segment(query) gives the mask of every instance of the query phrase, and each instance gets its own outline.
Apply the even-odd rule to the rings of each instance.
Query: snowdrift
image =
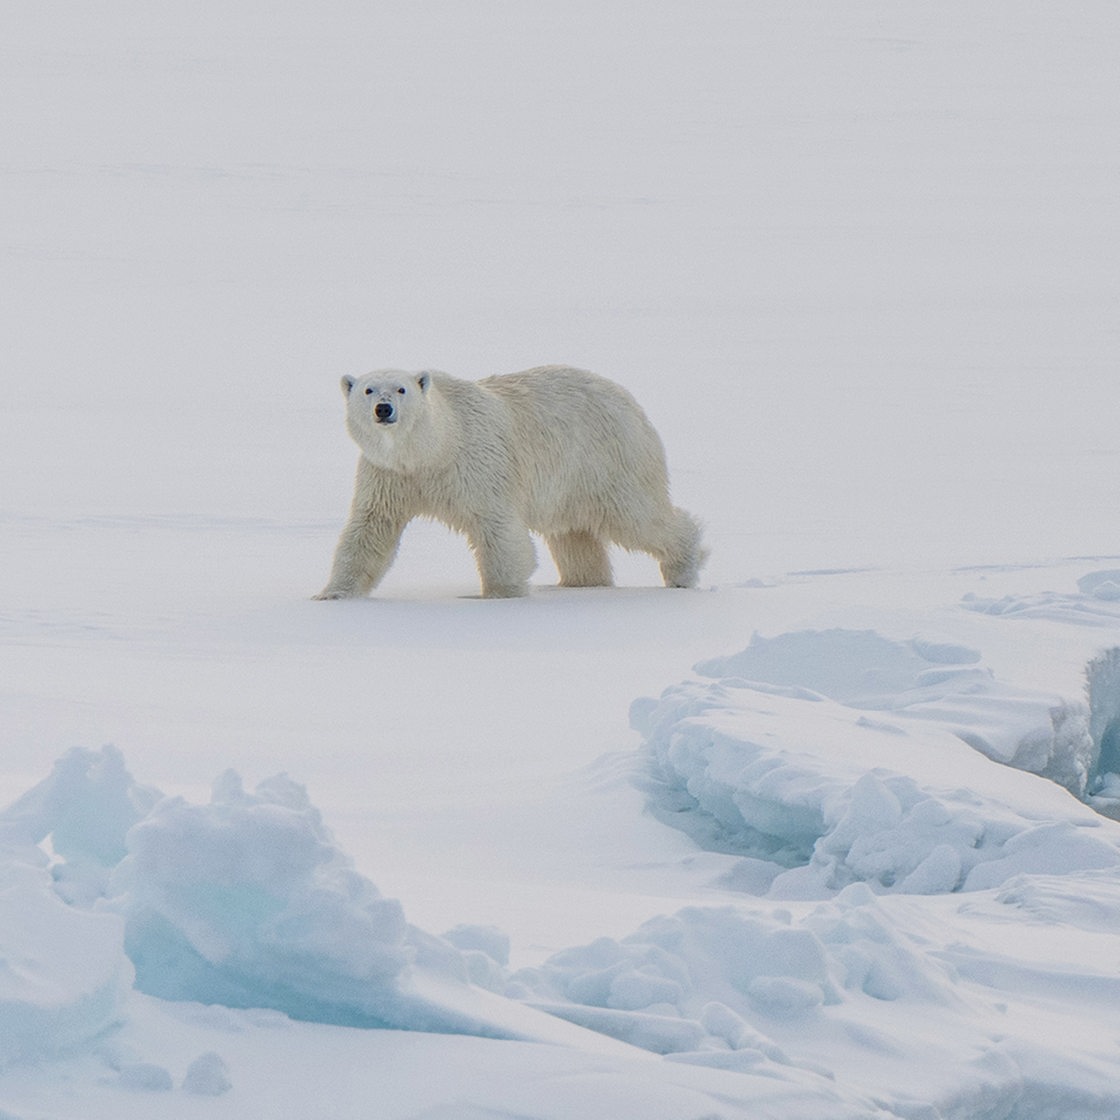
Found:
[[[169,1006],[206,1006],[258,1016],[266,1008],[295,1022],[376,1033],[388,1029],[560,1046],[630,1065],[661,1058],[660,1071],[699,1069],[736,1077],[745,1102],[765,1083],[778,1115],[1027,1117],[1052,1097],[1055,1115],[1105,1116],[1117,1104],[1108,1024],[1120,983],[1113,974],[1111,940],[1120,917],[1120,825],[1093,808],[1110,786],[1117,654],[1107,649],[1089,663],[1085,698],[1062,698],[1007,685],[966,645],[837,629],[756,636],[740,653],[699,662],[696,677],[633,704],[630,718],[644,739],[630,770],[655,816],[719,859],[718,901],[666,911],[627,935],[563,949],[534,966],[511,969],[509,936],[501,929],[462,924],[437,937],[407,922],[403,906],[356,870],[302,787],[282,774],[248,789],[232,770],[220,775],[205,805],[135,783],[116,749],[69,751],[46,779],[0,813],[5,897],[0,1052],[9,1068],[87,1051],[127,1090],[171,1090],[167,1066],[106,1043]],[[208,1049],[189,1063],[181,1087],[195,1097],[224,1095],[236,1082],[221,1049]]]
[[[631,719],[646,738],[653,808],[662,819],[683,828],[705,845],[775,865],[743,869],[743,875],[773,873],[767,891],[777,897],[820,897],[854,882],[868,882],[877,892],[934,893],[995,887],[1018,872],[1059,872],[1115,867],[1120,857],[1120,830],[1054,783],[1059,779],[1083,794],[1100,758],[1087,705],[1001,685],[974,650],[887,639],[877,633],[839,631],[790,633],[768,641],[758,637],[739,655],[701,663],[697,670],[716,681],[684,682],[655,701],[637,701]],[[993,768],[988,759],[1025,770]]]

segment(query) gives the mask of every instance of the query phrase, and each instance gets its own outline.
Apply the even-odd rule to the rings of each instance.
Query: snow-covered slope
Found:
[[[383,1120],[849,1118],[1032,1120],[1119,1116],[1116,933],[1120,917],[1120,557],[1115,406],[1120,198],[1115,191],[1120,14],[1103,0],[1048,6],[893,3],[457,3],[146,5],[117,0],[93,8],[7,5],[0,42],[0,355],[0,1119],[379,1117]],[[704,518],[713,554],[700,591],[666,592],[646,557],[617,557],[618,588],[564,592],[544,555],[528,600],[481,602],[467,545],[435,524],[412,525],[385,585],[367,602],[315,603],[349,497],[355,452],[343,429],[336,379],[380,365],[436,366],[474,377],[553,360],[589,366],[628,385],[664,434],[677,500]]]

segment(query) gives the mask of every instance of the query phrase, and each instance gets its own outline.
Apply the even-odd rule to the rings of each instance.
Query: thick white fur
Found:
[[[536,561],[530,531],[544,535],[565,587],[611,585],[607,543],[650,553],[658,560],[666,586],[694,587],[705,556],[696,519],[671,504],[662,443],[635,399],[620,386],[589,372],[561,366],[547,366],[470,383],[436,372],[376,371],[359,378],[343,377],[348,429],[361,450],[350,517],[339,541],[329,582],[317,599],[361,597],[376,586],[392,563],[405,525],[418,515],[432,517],[465,534],[475,554],[485,597],[525,596]],[[375,419],[378,404],[388,423]]]

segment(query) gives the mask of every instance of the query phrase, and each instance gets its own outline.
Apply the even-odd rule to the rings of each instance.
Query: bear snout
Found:
[[[374,409],[374,417],[378,423],[393,423],[396,419],[394,406],[387,402],[382,401],[377,403]]]

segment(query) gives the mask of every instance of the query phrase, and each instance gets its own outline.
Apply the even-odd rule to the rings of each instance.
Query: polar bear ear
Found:
[[[431,376],[429,372],[426,371],[419,374],[417,378],[417,383],[422,393],[426,393],[430,386],[431,380]]]
[[[341,378],[341,388],[344,396],[348,398],[356,382],[356,378],[346,375]]]

